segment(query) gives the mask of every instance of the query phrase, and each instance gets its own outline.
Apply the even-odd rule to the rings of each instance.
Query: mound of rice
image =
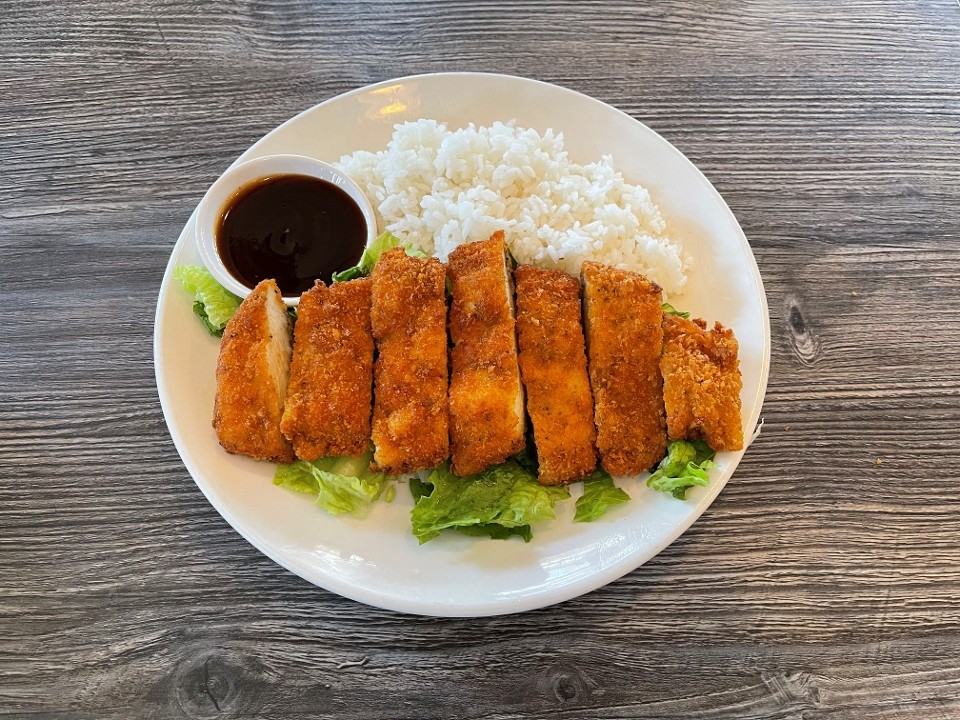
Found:
[[[536,131],[498,122],[489,127],[469,127],[451,131],[442,123],[428,119],[397,125],[385,151],[361,151],[342,157],[337,167],[356,181],[365,191],[377,210],[379,226],[443,260],[460,244],[488,238],[494,231],[504,229],[510,250],[518,262],[579,273],[581,263],[588,259],[643,273],[661,285],[667,293],[678,293],[686,282],[685,259],[680,245],[666,236],[664,219],[645,188],[627,183],[607,155],[598,162],[582,165],[568,161],[561,134],[548,130],[542,136]]]

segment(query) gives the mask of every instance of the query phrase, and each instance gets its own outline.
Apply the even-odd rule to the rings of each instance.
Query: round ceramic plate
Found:
[[[328,516],[307,497],[272,485],[273,465],[227,454],[220,448],[211,425],[218,341],[209,335],[191,312],[192,301],[170,277],[175,265],[199,263],[193,217],[176,243],[162,282],[155,321],[155,365],[160,401],[172,437],[185,465],[208,500],[233,528],[271,559],[314,584],[363,603],[399,611],[438,616],[478,616],[517,612],[557,603],[605,585],[643,564],[676,539],[708,507],[735,470],[743,452],[718,454],[709,487],[693,489],[685,502],[646,488],[642,478],[618,480],[632,499],[593,523],[572,523],[574,502],[560,503],[556,520],[536,526],[532,542],[488,540],[449,532],[421,547],[410,531],[411,496],[402,485],[392,503],[378,502],[364,519]],[[352,151],[383,149],[396,123],[426,118],[444,121],[451,127],[514,120],[521,126],[562,131],[571,160],[584,163],[609,153],[628,181],[646,185],[668,222],[668,230],[695,260],[685,294],[668,299],[697,316],[733,327],[738,338],[743,379],[743,424],[748,438],[757,422],[765,390],[769,360],[769,321],[761,279],[748,243],[733,214],[706,178],[673,146],[639,122],[600,101],[560,87],[517,77],[467,73],[447,73],[402,78],[355,90],[322,103],[289,120],[252,146],[237,162],[267,154],[295,153],[333,162]]]

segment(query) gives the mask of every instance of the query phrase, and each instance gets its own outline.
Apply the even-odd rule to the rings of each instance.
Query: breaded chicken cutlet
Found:
[[[523,449],[525,442],[525,421],[524,396],[518,363],[511,275],[502,231],[496,233],[488,240],[461,245],[449,255],[447,270],[452,299],[449,315],[449,330],[452,343],[449,400],[452,471],[459,476],[471,475],[503,461]]]
[[[539,481],[546,485],[564,484],[582,479],[596,468],[594,417],[581,322],[580,285],[578,279],[558,270],[545,270],[530,266],[519,266],[514,273],[516,288],[516,317],[519,345],[519,363],[527,397],[527,410],[532,423],[539,464]]]
[[[445,279],[445,268],[435,257],[424,260],[408,256],[401,247],[384,252],[375,266],[372,275],[371,320],[373,333],[379,353],[374,370],[375,389],[372,428],[375,468],[390,474],[400,474],[434,467],[446,459],[449,453],[447,388],[448,384]]]
[[[659,362],[663,341],[662,318],[662,292],[660,287],[639,274],[606,266],[592,261],[582,263],[585,321],[591,385],[594,398],[598,450],[602,467],[613,475],[633,475],[649,470],[662,459],[666,451],[666,430],[662,380]]]
[[[290,318],[277,285],[272,279],[260,282],[244,300],[226,326],[220,346],[216,372],[216,390],[213,425],[220,443],[228,452],[279,463],[290,463],[295,459],[293,451],[280,429],[288,381],[291,355],[291,335]]]
[[[368,449],[371,433],[371,416],[374,346],[370,318],[372,282],[368,277],[326,287],[321,281],[301,296],[295,328],[289,387],[281,427],[283,433],[291,443],[298,458],[308,461],[331,456],[359,456]]]
[[[732,331],[717,322],[712,330],[707,330],[706,322],[700,319],[691,320],[675,315],[667,315],[663,317],[664,343],[660,364],[664,382],[664,399],[666,408],[668,433],[671,440],[703,440],[714,450],[739,450],[743,448],[740,393],[742,386],[738,357],[738,344]]]

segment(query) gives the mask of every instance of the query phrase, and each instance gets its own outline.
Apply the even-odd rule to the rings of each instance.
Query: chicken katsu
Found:
[[[516,288],[516,320],[519,344],[519,362],[527,399],[527,410],[532,423],[539,464],[539,481],[546,485],[566,484],[583,478],[596,468],[593,404],[588,376],[581,319],[580,285],[577,278],[560,271],[540,269],[532,266],[519,266],[514,273]]]
[[[526,416],[530,418],[542,485],[564,484],[587,477],[598,463],[613,475],[636,475],[653,467],[664,456],[667,440],[703,440],[715,450],[743,449],[738,345],[731,329],[663,312],[661,287],[641,275],[588,261],[582,265],[583,301],[579,279],[558,271],[523,265],[511,273],[502,231],[485,241],[463,245],[451,252],[446,269],[438,260],[410,257],[400,248],[384,252],[370,277],[330,286],[319,283],[302,295],[295,332],[275,281],[266,280],[257,285],[226,325],[217,365],[213,428],[226,451],[279,463],[365,453],[373,440],[373,468],[394,475],[432,468],[451,457],[451,470],[461,477],[477,474],[519,452],[525,446]],[[453,299],[447,313],[446,289]]]
[[[714,450],[739,450],[743,448],[740,393],[742,386],[738,357],[738,344],[732,331],[717,322],[710,331],[705,321],[699,319],[691,320],[675,315],[667,315],[663,318],[664,344],[660,365],[664,382],[664,397],[669,438],[673,440],[703,440]]]
[[[220,443],[228,452],[279,463],[290,463],[295,459],[293,449],[281,432],[280,426],[287,389],[291,356],[291,334],[290,319],[276,283],[273,279],[260,282],[242,303],[226,325],[220,346],[216,372],[216,390],[213,425]]]
[[[371,319],[372,329],[379,353],[374,366],[374,404],[372,426],[375,468],[392,475],[432,468],[447,459],[449,453],[447,392],[448,386],[445,282],[446,273],[443,265],[434,258],[424,260],[408,256],[401,247],[384,252],[372,271]]]
[[[368,449],[371,433],[371,416],[374,346],[370,320],[371,296],[371,279],[364,278],[328,286],[319,281],[301,296],[295,328],[289,387],[280,429],[291,443],[298,458],[308,461],[331,456],[359,456]]]
[[[471,475],[503,461],[523,449],[525,442],[524,394],[518,365],[511,274],[502,230],[487,240],[463,245],[452,252],[448,260],[447,274],[452,298],[449,314],[449,330],[452,343],[449,400],[452,471],[459,476]]]
[[[613,475],[633,475],[649,470],[662,459],[666,451],[666,434],[662,379],[659,362],[663,341],[662,318],[662,292],[660,287],[639,274],[588,261],[583,263],[584,305],[590,380],[594,398],[598,450],[602,467]]]

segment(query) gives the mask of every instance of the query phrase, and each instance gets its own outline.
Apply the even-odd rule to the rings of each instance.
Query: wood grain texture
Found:
[[[0,1],[0,690],[0,718],[637,718],[835,720],[960,718],[960,474],[953,463],[960,421],[960,13],[955,0],[731,3],[527,0],[312,2],[90,1],[62,3]],[[206,187],[239,153],[282,120],[333,94],[389,77],[448,68],[508,72],[563,84],[616,105],[660,132],[701,167],[725,197],[750,239],[767,286],[774,348],[763,430],[728,487],[694,527],[656,559],[609,586],[566,604],[518,616],[471,620],[414,618],[368,608],[316,589],[263,558],[219,518],[190,480],[169,439],[153,386],[152,312],[166,259],[181,228]]]

